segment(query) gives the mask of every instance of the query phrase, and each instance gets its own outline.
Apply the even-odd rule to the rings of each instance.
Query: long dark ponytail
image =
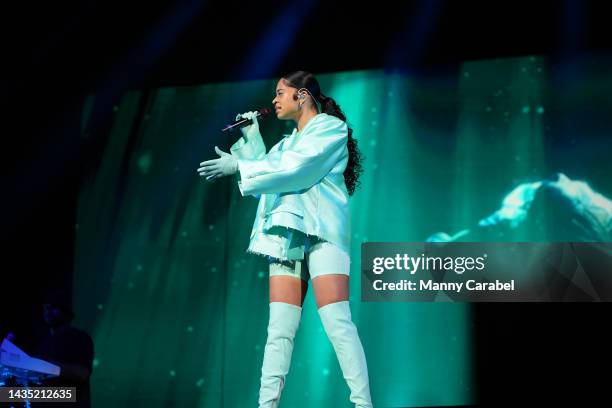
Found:
[[[299,89],[306,88],[321,106],[321,112],[339,118],[346,123],[346,116],[334,99],[321,93],[319,82],[314,75],[306,71],[297,71],[282,77],[289,86]],[[348,130],[348,139],[347,146],[349,154],[347,166],[344,172],[344,176],[345,182],[349,195],[353,195],[356,189],[360,184],[359,180],[360,176],[363,171],[362,164],[362,157],[356,141],[352,136],[353,130],[349,125]]]

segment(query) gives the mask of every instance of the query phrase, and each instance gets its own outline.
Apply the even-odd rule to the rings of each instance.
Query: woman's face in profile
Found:
[[[274,99],[272,101],[278,119],[285,120],[295,119],[297,112],[297,101],[292,98],[297,93],[297,89],[292,87],[288,86],[285,80],[281,78],[278,82],[276,87]]]

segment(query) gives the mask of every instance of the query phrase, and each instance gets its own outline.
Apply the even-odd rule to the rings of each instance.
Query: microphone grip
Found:
[[[223,128],[222,131],[224,132],[233,130],[238,127],[244,127],[253,124],[253,120],[251,119],[241,117],[241,118]],[[268,108],[262,108],[257,111],[256,117],[265,117],[269,115],[272,111]]]

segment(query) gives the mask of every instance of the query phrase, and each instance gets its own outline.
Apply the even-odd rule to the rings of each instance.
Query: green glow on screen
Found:
[[[268,315],[267,263],[263,257],[245,254],[258,200],[241,196],[233,178],[207,184],[196,176],[197,162],[214,157],[214,143],[226,151],[231,142],[224,143],[217,129],[233,118],[218,112],[231,112],[243,105],[245,111],[270,104],[277,77],[270,80],[158,89],[149,97],[145,116],[137,117],[141,91],[126,92],[115,113],[113,125],[98,171],[84,183],[80,194],[75,266],[75,302],[81,312],[77,324],[90,331],[96,343],[96,364],[92,380],[92,393],[96,406],[131,407],[197,406],[203,407],[256,407]],[[474,359],[470,305],[449,303],[360,303],[360,243],[370,241],[420,242],[436,231],[457,231],[497,209],[503,194],[520,181],[542,175],[545,170],[544,133],[547,108],[543,95],[547,72],[541,57],[528,57],[465,63],[454,78],[414,77],[377,71],[361,71],[319,75],[323,92],[337,99],[346,114],[365,158],[362,185],[351,200],[352,230],[351,310],[366,352],[375,407],[475,404]],[[334,353],[322,327],[310,287],[296,340],[291,367],[280,405],[286,407],[349,407],[348,391]],[[260,125],[268,148],[292,127],[270,118]],[[202,148],[192,163],[184,153]],[[139,131],[132,134],[134,122],[140,122]]]

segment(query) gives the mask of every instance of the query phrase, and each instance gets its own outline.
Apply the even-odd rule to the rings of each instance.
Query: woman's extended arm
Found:
[[[330,117],[311,119],[318,121],[307,128],[300,141],[294,148],[288,150],[274,151],[257,159],[239,159],[238,163],[241,179],[238,183],[242,195],[258,195],[264,193],[278,193],[302,190],[310,187],[326,175],[341,158],[346,148],[348,137],[348,129],[346,123],[336,118]]]

